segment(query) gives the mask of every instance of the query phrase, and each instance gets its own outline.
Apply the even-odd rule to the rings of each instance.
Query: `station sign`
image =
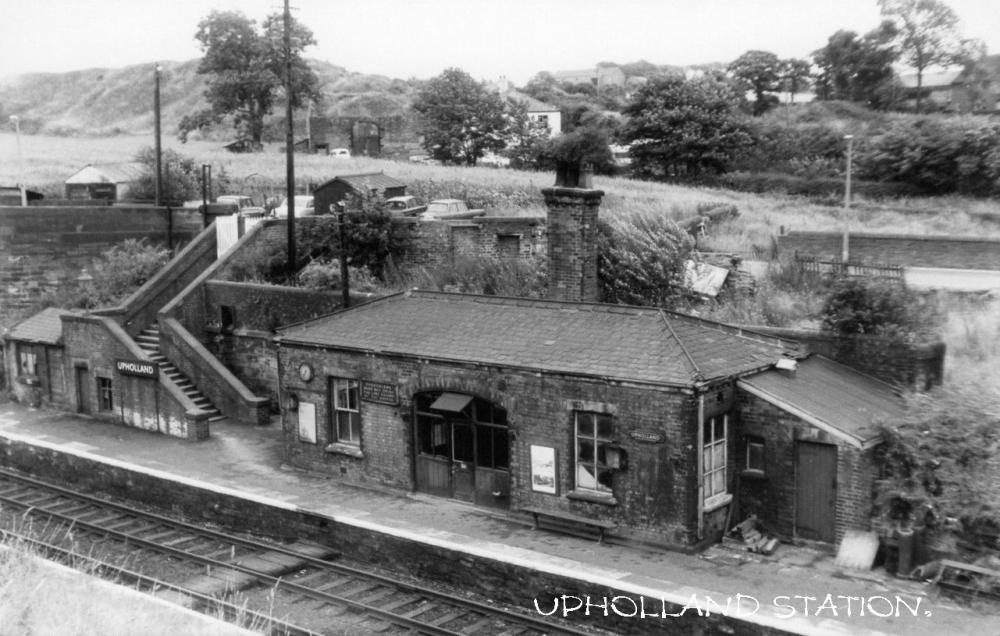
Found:
[[[147,378],[158,378],[158,367],[157,363],[147,360],[127,359],[116,359],[115,364],[116,370],[119,374]]]
[[[634,440],[642,443],[653,444],[661,444],[666,442],[666,436],[662,431],[638,429],[633,429],[628,432],[628,435]]]

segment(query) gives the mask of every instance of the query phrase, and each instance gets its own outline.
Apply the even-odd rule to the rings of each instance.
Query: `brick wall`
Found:
[[[738,392],[739,422],[738,433],[734,436],[732,449],[738,469],[746,466],[746,435],[764,439],[766,472],[762,475],[740,471],[738,494],[739,500],[738,521],[755,513],[768,530],[787,540],[796,537],[796,471],[796,441],[804,441],[834,445],[837,449],[835,528],[836,541],[840,540],[847,529],[854,528],[869,529],[873,483],[875,477],[874,450],[862,450],[848,444],[759,398],[744,392]]]
[[[37,299],[41,294],[75,282],[82,268],[89,267],[92,260],[112,246],[130,238],[146,238],[155,244],[167,244],[168,213],[166,208],[115,206],[32,206],[27,208],[0,206],[0,291],[0,303],[7,305],[25,305]],[[175,245],[191,240],[201,229],[201,215],[188,210],[176,209],[172,211],[172,234]]]
[[[406,490],[414,490],[412,420],[413,395],[423,391],[444,390],[479,396],[505,409],[513,439],[510,451],[510,510],[533,504],[601,519],[613,519],[620,524],[625,535],[677,546],[693,544],[697,529],[696,504],[696,400],[690,395],[674,390],[615,385],[584,379],[377,355],[330,351],[282,343],[278,354],[284,408],[289,394],[296,394],[300,411],[302,402],[316,405],[317,440],[315,444],[298,440],[298,411],[283,410],[286,456],[293,465],[324,472],[354,484]],[[613,491],[616,504],[596,503],[571,497],[575,480],[573,410],[608,412],[613,415],[616,439],[628,457],[628,468],[614,474]],[[361,401],[363,459],[326,450],[331,441],[328,381],[330,377],[348,378],[395,385],[400,403],[394,406]],[[554,447],[557,457],[557,495],[534,492],[531,488],[530,446]],[[635,430],[662,434],[663,442],[638,441],[628,434]],[[296,371],[303,362],[315,369],[315,378],[303,383]]]
[[[412,218],[398,218],[393,220],[408,239],[408,249],[402,263],[433,267],[452,263],[456,257],[508,257],[512,239],[516,237],[517,258],[544,257],[547,249],[546,219],[538,217],[477,217],[457,221],[423,220]]]
[[[849,260],[864,263],[898,265],[906,267],[925,267],[1000,270],[1000,240],[976,237],[964,237],[851,233],[849,237]],[[777,237],[779,252],[787,254],[797,253],[825,260],[839,260],[842,252],[842,233],[793,231]]]

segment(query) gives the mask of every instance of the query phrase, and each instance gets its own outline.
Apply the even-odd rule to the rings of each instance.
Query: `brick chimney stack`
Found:
[[[598,302],[597,255],[596,234],[599,209],[604,192],[592,188],[592,167],[588,164],[558,164],[555,186],[541,189],[548,209],[547,215],[549,298],[555,300],[591,302]]]

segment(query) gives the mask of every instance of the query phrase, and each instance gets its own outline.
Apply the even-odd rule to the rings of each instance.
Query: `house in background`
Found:
[[[91,164],[76,172],[65,181],[65,193],[67,199],[101,199],[111,201],[119,201],[127,199],[131,188],[142,176],[145,172],[146,168],[144,164],[137,162],[120,162],[119,163]]]
[[[967,113],[995,113],[1000,111],[1000,54],[985,56],[979,60],[969,63],[953,81],[954,93],[953,102],[958,112]]]
[[[560,83],[565,82],[574,84],[589,83],[600,89],[609,86],[617,86],[624,87],[626,80],[625,72],[617,66],[599,66],[588,69],[552,72],[553,77]]]
[[[992,113],[1000,111],[1000,55],[990,55],[969,63],[962,69],[954,68],[937,72],[928,72],[923,74],[921,91],[923,104],[928,107],[933,106],[950,112],[963,113]],[[916,98],[916,74],[900,75],[904,98],[909,103],[914,103]]]
[[[494,89],[503,97],[512,102],[516,102],[525,106],[528,118],[531,122],[543,125],[548,129],[550,138],[558,136],[562,133],[562,126],[561,111],[558,107],[547,104],[515,89],[512,84],[507,78],[502,76],[493,85]]]

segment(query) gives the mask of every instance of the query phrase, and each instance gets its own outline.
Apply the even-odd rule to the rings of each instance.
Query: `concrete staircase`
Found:
[[[140,348],[159,366],[160,372],[176,384],[188,398],[192,400],[198,408],[211,414],[208,421],[214,422],[227,419],[212,403],[209,399],[202,394],[191,380],[185,375],[160,352],[160,334],[158,325],[155,323],[141,332],[135,339]]]

